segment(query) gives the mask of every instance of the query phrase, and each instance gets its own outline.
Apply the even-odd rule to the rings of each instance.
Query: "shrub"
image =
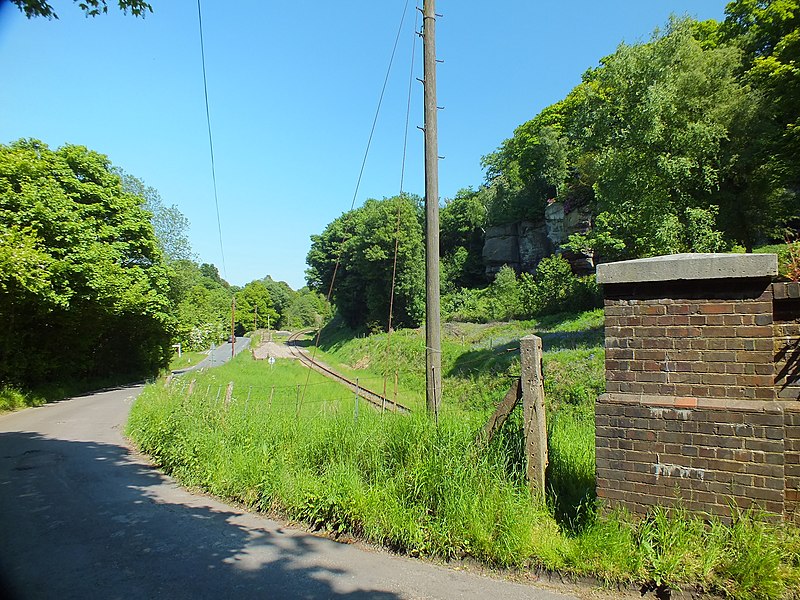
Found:
[[[530,318],[539,315],[553,314],[559,312],[590,309],[601,305],[599,289],[594,276],[580,278],[573,275],[569,262],[561,256],[554,255],[543,259],[539,264],[534,276],[523,274],[521,278],[521,310],[523,315]]]

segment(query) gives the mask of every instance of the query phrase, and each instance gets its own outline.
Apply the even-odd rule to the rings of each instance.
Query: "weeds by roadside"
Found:
[[[592,576],[609,585],[636,584],[650,590],[684,589],[749,600],[788,598],[800,596],[800,534],[795,526],[775,523],[754,512],[737,512],[729,524],[676,509],[655,509],[644,519],[598,510],[594,494],[594,398],[602,381],[602,348],[592,343],[599,318],[589,312],[575,318],[559,318],[538,325],[538,333],[571,334],[575,336],[554,337],[545,358],[545,376],[550,378],[548,397],[548,432],[550,451],[547,492],[543,498],[532,498],[525,483],[520,414],[515,414],[488,447],[475,447],[475,435],[496,401],[504,392],[519,362],[502,349],[532,329],[531,324],[476,326],[450,335],[444,344],[449,410],[443,411],[438,428],[418,410],[412,417],[376,412],[362,404],[357,414],[352,394],[289,361],[279,360],[273,368],[242,355],[227,365],[197,376],[192,397],[188,395],[189,380],[174,380],[170,387],[148,386],[134,407],[127,431],[137,445],[185,483],[336,535],[345,532],[414,556],[471,557],[497,567],[553,570],[568,575]],[[380,335],[339,340],[324,347],[326,361],[347,363],[365,381],[379,386],[387,366],[406,371],[400,401],[419,391],[410,366],[420,343],[418,331],[404,331],[392,339],[393,362],[378,359],[367,365],[360,359],[385,347]],[[471,356],[484,367],[476,372],[464,368],[463,353],[489,351]],[[228,381],[236,381],[232,403],[226,405],[223,392]],[[503,339],[502,347],[486,340]]]

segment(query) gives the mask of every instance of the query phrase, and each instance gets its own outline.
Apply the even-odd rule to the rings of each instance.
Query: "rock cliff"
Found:
[[[508,265],[518,272],[533,272],[542,258],[555,254],[562,254],[571,264],[577,274],[586,274],[594,271],[594,262],[590,254],[567,252],[561,248],[571,234],[587,232],[591,225],[591,213],[587,207],[577,207],[566,212],[562,202],[553,202],[546,207],[543,220],[538,222],[524,221],[486,227],[483,257],[487,278],[492,279],[504,265]]]

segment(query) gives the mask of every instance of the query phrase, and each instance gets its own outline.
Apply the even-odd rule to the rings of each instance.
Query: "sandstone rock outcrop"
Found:
[[[486,227],[483,258],[487,278],[493,279],[503,265],[507,265],[519,272],[533,272],[542,258],[558,253],[563,255],[571,264],[575,273],[582,274],[593,272],[595,266],[590,253],[563,252],[562,246],[572,234],[586,232],[591,226],[591,213],[587,207],[577,207],[567,212],[562,202],[552,202],[545,208],[543,220],[538,222],[525,221]]]

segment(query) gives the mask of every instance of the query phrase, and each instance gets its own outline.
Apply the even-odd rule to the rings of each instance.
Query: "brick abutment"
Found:
[[[611,505],[621,505],[637,513],[656,505],[680,504],[690,509],[728,517],[732,500],[740,509],[755,506],[777,515],[793,515],[797,508],[800,483],[800,283],[772,282],[778,270],[775,255],[680,255],[605,265],[598,269],[598,280],[604,284],[605,314],[606,393],[597,400],[596,414],[597,493]]]

